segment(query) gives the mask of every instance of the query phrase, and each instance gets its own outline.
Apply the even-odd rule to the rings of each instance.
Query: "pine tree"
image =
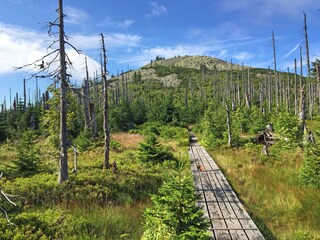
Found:
[[[152,195],[151,199],[153,203],[152,207],[145,210],[144,215],[146,220],[145,225],[145,230],[142,239],[146,240],[163,239],[210,239],[207,235],[207,229],[210,223],[204,219],[202,209],[195,204],[197,197],[194,192],[194,188],[189,177],[182,177],[182,168],[180,168],[175,176],[171,176],[163,185],[159,190],[158,195]]]
[[[144,162],[149,163],[156,164],[154,163],[159,163],[163,162],[167,160],[174,160],[174,157],[172,153],[162,145],[158,142],[157,137],[154,133],[150,133],[147,137],[146,141],[140,144],[139,149],[139,159]]]
[[[17,147],[17,159],[12,161],[14,164],[17,170],[20,174],[24,176],[28,176],[39,172],[40,160],[39,152],[39,148],[37,148],[35,144],[36,136],[33,130],[28,130],[23,133],[23,134]]]
[[[300,175],[300,179],[303,184],[314,186],[320,189],[320,145],[318,144],[308,143],[304,148],[304,160]],[[318,132],[318,135],[320,135],[320,132]]]

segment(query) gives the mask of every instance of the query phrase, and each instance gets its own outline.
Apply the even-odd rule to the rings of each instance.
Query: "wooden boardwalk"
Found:
[[[204,208],[206,218],[210,219],[211,226],[208,231],[212,238],[217,240],[228,239],[250,240],[253,239],[261,240],[265,239],[247,212],[232,189],[230,185],[217,165],[204,148],[198,144],[194,136],[189,148],[189,154],[191,161],[191,168],[194,178],[194,184],[196,193],[201,195],[201,199],[196,203],[200,206]]]

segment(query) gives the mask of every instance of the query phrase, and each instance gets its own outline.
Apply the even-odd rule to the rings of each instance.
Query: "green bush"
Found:
[[[93,145],[92,141],[93,141],[91,133],[88,131],[82,131],[73,141],[73,143],[80,152],[86,151],[87,150]]]
[[[279,141],[283,148],[291,149],[298,146],[299,138],[300,140],[299,133],[299,122],[296,116],[289,112],[284,110],[285,111],[280,111],[273,117],[273,121],[276,134],[279,136]]]

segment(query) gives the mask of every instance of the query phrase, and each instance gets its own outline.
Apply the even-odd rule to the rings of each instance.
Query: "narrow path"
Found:
[[[208,231],[212,238],[218,240],[226,239],[253,240],[251,239],[261,240],[265,239],[247,212],[232,189],[230,185],[217,165],[204,148],[197,143],[197,139],[193,136],[192,137],[189,149],[189,155],[191,162],[191,168],[194,178],[194,184],[196,193],[200,194],[201,198],[197,203],[200,206],[202,206],[205,212],[205,216],[210,220],[211,226]]]

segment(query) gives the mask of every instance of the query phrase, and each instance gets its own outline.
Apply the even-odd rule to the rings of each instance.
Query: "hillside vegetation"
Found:
[[[196,233],[206,239],[203,229],[186,232],[173,231],[171,225],[154,216],[160,208],[158,195],[167,193],[173,182],[171,175],[182,176],[174,183],[189,186],[191,182],[187,152],[188,138],[187,128],[192,129],[218,162],[267,239],[319,239],[319,178],[319,117],[320,109],[317,88],[316,76],[304,77],[293,73],[279,72],[236,65],[211,57],[199,56],[184,56],[170,59],[158,58],[140,69],[121,73],[109,80],[109,125],[111,132],[110,151],[110,169],[103,169],[103,127],[102,82],[101,78],[88,79],[89,87],[90,110],[96,117],[89,127],[85,125],[85,98],[75,90],[68,89],[68,105],[69,179],[61,185],[57,183],[59,137],[58,130],[59,93],[52,88],[50,98],[46,102],[42,100],[23,108],[23,102],[18,101],[15,107],[0,113],[0,170],[4,172],[0,185],[4,192],[15,196],[9,197],[19,205],[14,206],[2,197],[0,206],[7,211],[10,221],[16,225],[10,225],[5,218],[1,218],[1,239],[20,239],[26,236],[30,239],[87,239],[139,239],[143,236],[148,239],[153,233],[168,234],[174,239],[184,236],[192,236]],[[272,136],[271,144],[257,141],[257,137],[265,130],[268,123],[272,123],[274,129],[268,131]],[[78,149],[78,165],[73,165],[74,147]],[[172,212],[162,211],[162,217],[171,216]],[[305,119],[299,118],[302,110],[305,114]],[[306,85],[304,93],[300,95],[300,89]],[[307,100],[305,105],[298,104],[303,100]],[[190,201],[195,201],[194,196],[189,196]],[[191,226],[194,222],[186,216]],[[310,141],[312,135],[316,141]]]

